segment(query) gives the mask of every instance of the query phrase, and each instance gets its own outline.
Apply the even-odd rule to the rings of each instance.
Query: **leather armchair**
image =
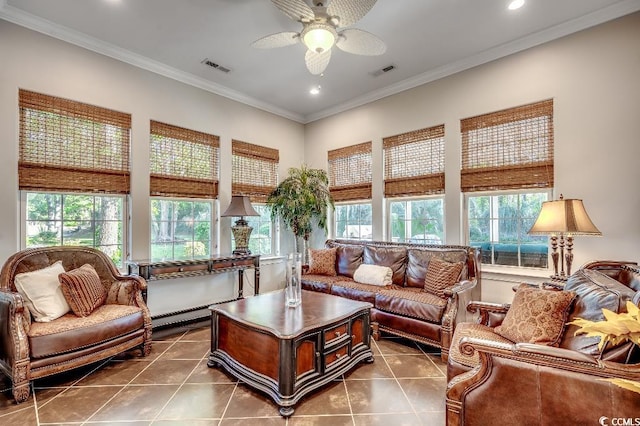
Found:
[[[27,249],[13,255],[5,263],[0,274],[0,371],[11,378],[14,400],[19,403],[28,399],[32,380],[86,365],[134,348],[139,349],[144,357],[151,351],[151,317],[143,298],[146,286],[144,279],[134,276],[122,276],[111,260],[101,251],[86,247],[63,246]],[[33,322],[21,295],[17,292],[14,280],[16,274],[38,270],[53,264],[60,259],[66,272],[87,264],[93,265],[108,294],[106,302],[86,317],[77,317],[71,312],[50,322]]]
[[[508,424],[544,425],[567,424],[613,424],[611,419],[637,419],[640,413],[640,395],[604,380],[612,378],[640,381],[640,364],[638,360],[638,348],[629,342],[603,352],[599,357],[580,352],[574,348],[554,347],[528,343],[514,343],[493,332],[494,327],[502,323],[510,305],[473,301],[466,309],[476,314],[477,322],[459,327],[459,335],[455,336],[451,351],[456,353],[449,357],[447,369],[448,383],[446,395],[447,422],[448,426],[463,425]],[[640,272],[632,262],[594,261],[581,268],[599,270],[632,290],[627,294],[633,294]],[[640,305],[640,290],[629,300]],[[546,285],[561,288],[563,284],[556,282]]]

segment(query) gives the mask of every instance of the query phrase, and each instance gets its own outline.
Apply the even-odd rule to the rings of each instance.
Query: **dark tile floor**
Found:
[[[208,322],[154,331],[153,349],[150,357],[142,358],[125,355],[68,373],[38,380],[34,384],[35,394],[26,402],[17,406],[12,400],[8,382],[0,382],[0,425],[80,425],[159,426],[188,425],[200,426],[219,425],[331,425],[441,425],[445,423],[444,404],[446,366],[433,348],[397,338],[385,337],[372,343],[375,360],[373,364],[361,364],[348,374],[302,399],[297,405],[293,416],[286,420],[279,416],[277,407],[268,397],[247,387],[218,369],[211,369],[206,366],[210,339]]]

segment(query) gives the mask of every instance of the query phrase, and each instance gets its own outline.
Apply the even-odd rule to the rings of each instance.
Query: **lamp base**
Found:
[[[248,249],[236,249],[232,251],[232,254],[237,255],[250,255],[251,253],[252,252]]]

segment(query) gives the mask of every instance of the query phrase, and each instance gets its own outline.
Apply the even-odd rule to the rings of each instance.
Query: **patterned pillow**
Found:
[[[523,284],[518,287],[512,303],[501,325],[495,328],[495,332],[505,338],[517,343],[536,343],[551,346],[558,346],[563,333],[572,304],[577,294],[572,291],[558,291],[542,289]]]
[[[335,265],[337,248],[330,248],[328,249],[316,249],[318,250],[310,249],[309,252],[309,261],[310,263],[308,273],[309,274],[332,276],[337,276]]]
[[[85,264],[79,268],[60,274],[59,279],[64,296],[72,310],[77,316],[84,317],[88,316],[98,307],[104,304],[107,296],[107,292],[101,282],[100,278],[94,268],[90,264]]]
[[[452,287],[457,283],[463,268],[463,263],[461,262],[452,263],[436,258],[432,258],[429,262],[425,279],[425,290],[430,293],[438,296],[442,298],[446,298],[444,291],[446,289]]]

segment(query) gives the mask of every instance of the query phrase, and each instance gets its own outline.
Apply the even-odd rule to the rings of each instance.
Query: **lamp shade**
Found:
[[[229,206],[221,216],[222,217],[232,217],[255,216],[261,216],[252,206],[250,200],[248,196],[236,196],[234,195]]]
[[[562,196],[559,200],[543,202],[540,214],[528,233],[535,235],[560,234],[561,233],[571,235],[602,235],[590,219],[584,207],[582,200],[578,199],[563,199]]]
[[[329,25],[321,23],[314,23],[308,25],[303,31],[301,35],[302,40],[309,50],[311,50],[320,53],[331,49],[335,42],[337,35],[335,29]]]

